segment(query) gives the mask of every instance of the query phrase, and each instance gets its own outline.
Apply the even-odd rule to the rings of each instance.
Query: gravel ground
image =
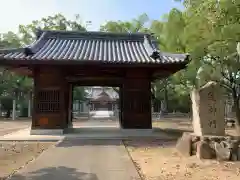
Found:
[[[0,180],[4,180],[5,179],[10,175],[14,173],[17,170],[23,167],[29,162],[36,158],[38,156],[45,150],[49,148],[50,146],[54,144],[55,143],[45,142],[0,142]]]
[[[176,141],[150,140],[133,140],[129,141],[124,141],[129,153],[141,175],[144,180],[240,180],[240,162],[221,162],[206,160],[203,161],[198,159],[194,156],[187,158],[182,157],[179,153],[176,152]],[[159,121],[153,121],[153,127],[161,128],[171,135],[174,131],[174,134],[180,137],[184,131],[192,131],[192,127],[190,119],[184,118],[173,118],[169,119],[163,119]],[[227,134],[236,135],[234,129],[229,128],[225,130]]]
[[[0,119],[0,136],[2,136],[22,129],[27,128],[31,125],[31,121],[29,120],[18,120],[14,121],[10,119],[6,120],[7,119]]]
[[[240,162],[221,162],[206,160],[202,161],[193,156],[189,158],[185,158],[180,155],[175,149],[176,141],[165,142],[161,140],[136,140],[138,141],[133,140],[129,141],[124,142],[128,150],[130,155],[135,163],[135,164],[141,175],[144,180],[240,180]]]

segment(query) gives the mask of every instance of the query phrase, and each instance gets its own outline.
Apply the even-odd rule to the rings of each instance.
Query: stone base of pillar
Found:
[[[31,129],[30,131],[30,135],[63,135],[64,131],[63,129]]]
[[[122,123],[121,122],[122,126],[122,130],[123,129],[129,130],[134,129],[132,130],[136,129],[143,130],[150,129],[151,131],[152,127],[152,123],[151,118],[147,118],[145,115],[146,118],[138,117],[134,118],[133,116],[126,116],[129,114],[124,114],[123,114],[123,118],[121,119]],[[125,115],[125,119],[124,116],[124,115]]]

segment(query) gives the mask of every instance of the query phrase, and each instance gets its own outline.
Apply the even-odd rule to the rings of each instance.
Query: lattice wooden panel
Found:
[[[37,101],[37,111],[40,113],[52,113],[59,112],[60,110],[60,90],[42,90],[38,92]]]

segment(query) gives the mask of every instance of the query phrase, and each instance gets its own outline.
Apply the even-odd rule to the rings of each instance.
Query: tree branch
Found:
[[[221,75],[226,79],[231,82],[230,78],[228,77],[224,71],[221,71]]]

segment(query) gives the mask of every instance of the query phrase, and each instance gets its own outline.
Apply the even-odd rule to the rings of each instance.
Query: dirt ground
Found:
[[[138,140],[124,141],[125,144],[136,166],[144,180],[228,180],[240,180],[240,162],[232,162],[202,161],[198,159],[194,156],[186,159],[176,152],[175,146],[177,138],[185,131],[192,131],[191,121],[186,118],[172,118],[170,119],[163,119],[153,122],[153,127],[162,129],[171,136],[177,137],[176,139],[171,141],[163,140]],[[16,170],[22,167],[32,160],[54,143],[14,142],[0,142],[0,180],[2,180],[7,176],[11,174]],[[227,128],[227,134],[235,135],[234,129]]]
[[[144,180],[228,180],[240,180],[240,162],[221,162],[205,160],[203,161],[198,159],[194,156],[187,158],[183,157],[175,150],[176,140],[172,141],[156,140],[136,140],[124,141],[129,153],[133,160],[141,175]],[[182,132],[187,131],[192,131],[191,121],[182,118],[180,119],[166,119],[158,121],[153,122],[153,127],[157,127],[166,130],[170,136],[173,132],[181,137]],[[235,135],[234,129],[227,129],[226,131],[228,134]]]
[[[12,133],[19,130],[26,128],[28,128],[31,124],[30,120],[26,119],[16,120],[14,121],[10,119],[4,119],[0,118],[0,136],[6,135],[7,134]]]
[[[153,127],[158,128],[169,130],[168,129],[179,131],[181,132],[188,131],[193,131],[192,124],[192,120],[191,122],[190,118],[164,118],[166,119],[156,120],[158,121],[153,121]],[[228,128],[227,126],[226,130],[226,134],[234,136],[236,136],[236,132],[234,128]]]
[[[38,156],[45,150],[49,148],[50,146],[54,144],[55,143],[47,142],[0,142],[0,180],[3,180],[17,170],[23,167]]]
[[[162,140],[133,140],[124,142],[133,160],[144,180],[240,180],[240,162],[221,162],[213,161],[205,160],[207,161],[202,161],[193,156],[189,158],[185,158],[178,154],[175,149],[176,141],[171,141],[167,142]]]

